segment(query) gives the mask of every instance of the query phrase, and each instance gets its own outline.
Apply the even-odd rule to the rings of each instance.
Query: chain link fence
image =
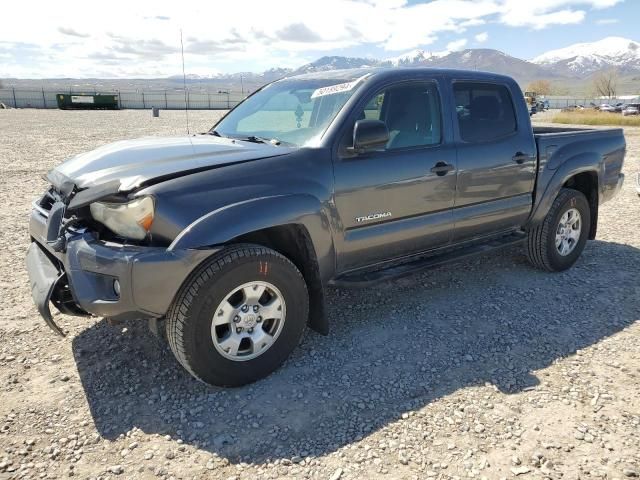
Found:
[[[186,95],[184,90],[116,91],[118,90],[88,91],[33,89],[4,88],[0,90],[0,102],[9,107],[18,108],[58,108],[57,99],[58,94],[84,95],[105,94],[117,95],[119,108],[124,109],[150,109],[154,107],[162,109],[175,110],[185,109],[186,105],[190,109],[199,109],[226,110],[234,107],[248,95],[240,92],[229,91],[221,92],[195,91],[187,90]]]
[[[617,103],[617,99],[608,99],[606,100],[595,98],[577,97],[563,96],[540,96],[537,101],[544,102],[548,102],[551,109],[559,109],[576,106],[580,105],[584,107],[588,107],[605,103],[611,103],[609,102]]]
[[[559,96],[540,96],[536,99],[540,102],[549,102],[549,108],[556,109],[560,109],[570,107],[581,106],[588,108],[601,105],[603,104],[616,105],[620,103],[640,103],[640,96],[629,96],[606,98],[596,97]]]
[[[185,90],[143,90],[129,91],[107,90],[84,91],[64,90],[4,88],[0,90],[0,102],[12,108],[58,108],[56,95],[61,94],[81,95],[86,94],[117,94],[119,109],[150,109],[154,107],[161,109],[174,110],[186,109],[187,104],[189,109],[199,109],[226,110],[234,107],[248,95],[244,93],[235,91],[225,91],[213,92],[198,90],[187,90],[185,99]],[[604,103],[615,104],[619,102],[626,102],[630,100],[563,96],[541,96],[538,101],[548,101],[550,108],[559,109],[579,105],[587,107]]]

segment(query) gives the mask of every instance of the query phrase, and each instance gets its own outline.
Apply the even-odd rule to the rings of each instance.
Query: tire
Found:
[[[181,288],[167,316],[166,333],[170,347],[179,363],[198,380],[211,385],[227,387],[236,387],[251,383],[268,375],[278,368],[298,345],[308,319],[308,293],[304,279],[293,263],[277,252],[257,245],[243,244],[226,248],[207,260],[190,275]],[[264,288],[264,293],[257,299],[249,297],[246,292],[259,291]],[[261,319],[261,311],[269,318]],[[256,334],[260,339],[254,340]]]
[[[576,190],[563,188],[557,196],[545,218],[540,224],[529,230],[526,242],[526,251],[529,261],[535,266],[546,271],[555,272],[566,270],[575,263],[585,247],[590,229],[590,209],[589,204],[584,194]],[[579,235],[573,243],[569,243],[569,251],[562,254],[560,250],[566,247],[566,243],[561,241],[561,247],[556,246],[557,235],[562,231],[561,220],[572,217],[576,218],[573,210],[577,210],[579,214],[579,228],[570,229],[570,235]]]

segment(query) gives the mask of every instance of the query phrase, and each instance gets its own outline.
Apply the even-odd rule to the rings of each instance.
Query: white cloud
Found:
[[[461,50],[467,43],[467,39],[462,38],[454,41],[449,42],[446,47],[447,51],[454,51]]]
[[[607,18],[603,19],[600,19],[596,21],[596,24],[601,25],[606,25],[615,24],[619,23],[619,19],[611,18]]]
[[[437,39],[438,34],[445,32],[452,32],[461,33],[467,27],[477,23],[484,17],[495,14],[498,9],[498,2],[494,0],[437,0],[427,3],[410,5],[380,13],[385,20],[383,24],[375,28],[382,28],[386,33],[380,45],[391,51],[400,51],[431,44]],[[374,33],[365,26],[363,32]]]
[[[464,28],[482,25],[486,24],[486,21],[482,19],[478,18],[474,18],[460,23],[459,25]]]
[[[444,34],[461,34],[467,29],[489,22],[538,29],[554,25],[583,22],[588,9],[610,7],[621,0],[537,0],[533,2],[518,0],[434,0],[412,5],[405,0],[325,0],[314,2],[302,2],[298,0],[235,0],[232,10],[226,10],[216,1],[182,3],[169,0],[112,1],[97,16],[84,0],[68,0],[63,7],[49,0],[28,1],[6,3],[2,17],[15,20],[3,23],[0,33],[0,76],[126,76],[135,75],[152,76],[177,74],[180,70],[180,27],[184,32],[186,62],[190,70],[201,72],[244,68],[257,71],[271,67],[299,66],[304,61],[345,48],[375,46],[394,52],[432,45]],[[463,48],[462,39],[450,43],[456,48]],[[483,42],[481,33],[475,36],[476,42]]]
[[[503,5],[504,9],[500,17],[501,22],[507,25],[517,27],[528,27],[536,29],[543,29],[555,25],[577,24],[582,22],[586,16],[585,8],[591,8],[600,9],[612,7],[623,0],[537,0],[533,2],[525,2],[521,0],[505,0]]]
[[[489,37],[489,36],[488,32],[482,32],[474,36],[475,41],[479,43],[483,43],[487,41]]]

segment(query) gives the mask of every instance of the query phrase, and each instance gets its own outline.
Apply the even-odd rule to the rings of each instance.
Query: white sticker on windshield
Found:
[[[365,75],[353,81],[319,88],[315,90],[312,94],[310,98],[313,99],[317,97],[334,94],[341,93],[352,90],[356,85],[368,75]]]

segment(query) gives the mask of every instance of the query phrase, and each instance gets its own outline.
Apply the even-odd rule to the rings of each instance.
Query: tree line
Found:
[[[594,96],[611,98],[615,97],[618,92],[619,75],[616,69],[611,69],[596,73],[593,77],[591,83],[591,94]],[[568,89],[545,79],[540,79],[530,82],[527,86],[526,90],[543,96],[554,95],[569,95]]]

